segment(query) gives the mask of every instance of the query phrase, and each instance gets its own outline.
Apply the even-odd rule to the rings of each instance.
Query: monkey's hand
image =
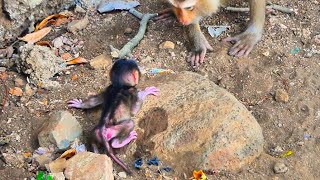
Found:
[[[194,67],[196,67],[203,63],[207,50],[208,50],[212,51],[213,49],[201,31],[200,28],[199,24],[192,24],[188,26],[190,39],[193,46],[190,53],[187,61]]]
[[[68,103],[68,107],[73,108],[77,108],[82,109],[83,107],[83,101],[80,99],[73,99],[67,102]]]
[[[128,144],[132,141],[137,138],[137,132],[135,131],[131,131],[128,137],[125,139],[120,143],[118,138],[114,138],[112,141],[111,146],[114,148],[119,148],[123,147]]]
[[[166,8],[168,9],[165,9],[157,14],[159,15],[155,17],[154,20],[159,21],[163,20],[167,20],[175,16],[174,15],[174,14],[171,8]]]
[[[226,42],[230,42],[235,43],[229,50],[229,55],[239,57],[243,56],[247,56],[251,51],[253,48],[261,38],[262,34],[254,31],[255,32],[251,32],[247,30],[247,31],[233,37],[229,37],[223,40]]]
[[[160,92],[160,90],[155,87],[151,86],[153,87],[147,87],[144,91],[140,91],[138,92],[138,96],[139,100],[144,101],[145,98],[149,95],[159,96]]]

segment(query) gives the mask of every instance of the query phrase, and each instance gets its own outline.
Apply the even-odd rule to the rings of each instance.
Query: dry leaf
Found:
[[[71,80],[75,81],[76,79],[77,81],[78,77],[77,75],[73,75],[71,78]]]
[[[47,35],[51,30],[53,28],[49,27],[45,27],[47,28],[44,28],[36,32],[35,32],[28,34],[21,38],[17,38],[20,40],[21,40],[25,41],[29,43],[33,43],[37,42]]]
[[[68,65],[72,65],[84,63],[88,63],[89,62],[85,59],[81,57],[76,57],[78,58],[75,58],[71,60],[66,63]]]
[[[53,20],[56,19],[66,18],[66,16],[61,14],[54,14],[52,15],[51,15],[46,18],[42,21],[36,26],[35,31],[37,31],[44,28],[44,26],[45,28],[47,24],[51,24],[57,20]]]
[[[23,92],[21,88],[17,87],[13,88],[10,88],[9,92],[11,95],[18,96],[22,96]]]
[[[32,153],[30,152],[24,152],[22,155],[25,157],[23,158],[27,158],[31,157]]]
[[[10,46],[6,48],[7,52],[7,58],[11,58],[13,54],[14,50],[12,46]]]
[[[64,152],[59,158],[69,158],[73,157],[76,153],[76,149],[75,148],[71,148],[73,149],[70,149]]]
[[[69,21],[68,18],[60,18],[56,20],[52,23],[51,24],[55,26],[59,26],[68,22]]]
[[[37,45],[50,47],[48,48],[51,48],[51,46],[49,42],[50,41],[40,41],[35,44]]]

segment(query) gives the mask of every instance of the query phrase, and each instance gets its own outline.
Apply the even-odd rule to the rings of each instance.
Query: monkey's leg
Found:
[[[132,173],[130,169],[117,157],[115,156],[111,147],[107,139],[102,135],[103,141],[103,143],[107,152],[107,155],[115,162],[120,166],[130,175],[132,175]]]
[[[111,147],[112,146],[114,148],[119,148],[123,147],[128,144],[133,140],[137,138],[137,132],[135,131],[131,131],[128,137],[120,142],[120,140],[121,139],[117,138],[112,139]]]
[[[103,95],[101,94],[97,94],[99,95],[92,96],[87,99],[84,101],[83,101],[80,99],[73,99],[67,102],[68,103],[68,107],[74,108],[85,109],[89,109],[97,106],[103,103]]]
[[[206,54],[207,50],[208,50],[212,51],[213,49],[210,45],[205,37],[201,31],[199,23],[198,22],[194,24],[191,24],[187,26],[190,39],[192,46],[193,46],[191,50],[190,54],[188,58],[188,62],[190,62],[193,67],[199,66],[200,63],[201,65],[204,61],[204,58]]]
[[[234,42],[235,44],[229,50],[229,54],[233,56],[240,57],[244,55],[247,56],[251,51],[257,42],[261,39],[263,31],[263,28],[265,20],[265,11],[266,1],[264,0],[249,0],[250,8],[250,22],[248,27],[246,31],[236,36],[226,38],[224,41]]]

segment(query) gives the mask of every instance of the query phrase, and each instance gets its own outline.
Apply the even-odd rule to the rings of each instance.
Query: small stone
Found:
[[[302,141],[298,142],[297,141],[297,145],[302,146],[304,146],[304,142]]]
[[[51,117],[43,127],[41,132],[39,133],[38,137],[39,143],[41,147],[46,147],[52,144],[57,145],[58,149],[63,150],[69,147],[72,142],[82,134],[82,128],[78,121],[76,119],[70,112],[66,111],[56,111]]]
[[[53,160],[46,155],[39,155],[41,156],[37,156],[35,159],[37,163],[38,162],[40,167],[45,167],[45,164],[48,164]]]
[[[285,29],[287,29],[287,26],[283,25],[285,24],[279,23],[280,28]]]
[[[0,67],[0,72],[5,72],[6,70],[6,68],[4,67]]]
[[[282,102],[284,103],[288,102],[289,98],[289,96],[287,92],[283,89],[280,89],[276,90],[275,96],[275,100],[278,102]]]
[[[78,31],[86,28],[89,23],[89,20],[87,16],[86,15],[83,19],[79,20],[75,20],[69,23],[67,27],[68,30],[74,34],[78,33],[76,32]]]
[[[27,96],[32,96],[34,94],[34,90],[32,90],[32,88],[28,85],[30,84],[26,84],[25,86],[25,90],[24,94]]]
[[[277,153],[282,153],[283,151],[283,150],[280,146],[276,146],[274,149],[274,152]]]
[[[265,56],[268,57],[270,53],[268,52],[270,51],[265,51],[267,52],[261,53]]]
[[[131,34],[133,32],[132,28],[126,28],[125,30],[125,34]]]
[[[104,154],[99,154],[88,152],[80,152],[82,153],[78,153],[67,161],[67,165],[64,171],[64,176],[65,174],[66,179],[104,179],[108,180],[110,179],[114,179],[113,172],[112,160],[106,155]]]
[[[320,33],[318,36],[317,34],[314,38],[315,43],[319,45],[320,45]]]
[[[50,171],[54,173],[63,172],[64,168],[65,170],[66,164],[66,159],[64,158],[59,158],[49,163],[49,165]]]
[[[173,42],[169,41],[166,41],[162,43],[159,45],[160,50],[161,49],[174,49],[175,48],[175,44]]]
[[[72,43],[68,38],[63,36],[62,39],[63,43],[69,45],[69,46],[73,45],[73,41]]]
[[[86,12],[81,6],[77,5],[76,6],[76,7],[74,11],[77,12],[82,13],[86,13]]]
[[[142,61],[139,62],[144,63],[148,63],[152,61],[154,59],[152,57],[148,56],[146,57],[140,60]]]
[[[287,172],[288,170],[288,168],[284,163],[278,162],[274,165],[274,172],[277,174],[282,174]]]
[[[53,40],[53,44],[55,48],[61,48],[64,44],[61,37],[58,37]]]
[[[15,81],[14,84],[15,82],[15,86],[20,87],[24,86],[26,84],[24,80],[19,78],[17,78],[13,81]]]
[[[105,69],[112,64],[112,59],[108,56],[105,55],[105,54],[101,54],[103,55],[100,55],[94,58],[90,61],[90,65],[95,69]]]
[[[175,57],[176,56],[174,52],[170,52],[171,57]]]
[[[127,176],[125,172],[119,172],[118,175],[120,178],[126,178]]]
[[[67,60],[71,58],[73,56],[69,53],[63,53],[61,56],[62,59]]]
[[[60,173],[51,173],[53,179],[56,180],[65,180],[65,176],[64,176],[63,172],[58,172]]]
[[[66,71],[65,74],[68,75],[72,73],[70,71]]]

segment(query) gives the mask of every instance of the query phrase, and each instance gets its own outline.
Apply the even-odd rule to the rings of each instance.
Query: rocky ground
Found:
[[[265,33],[261,41],[247,58],[235,58],[227,55],[227,49],[232,45],[219,40],[238,33],[244,29],[249,17],[247,13],[232,13],[222,10],[217,15],[203,19],[201,27],[215,51],[207,54],[205,64],[196,69],[192,69],[186,62],[188,43],[184,28],[174,20],[165,22],[150,22],[144,40],[133,50],[133,55],[144,69],[161,68],[173,70],[177,73],[184,71],[193,71],[206,77],[221,87],[230,92],[249,109],[260,125],[262,130],[265,141],[263,152],[252,164],[238,173],[222,173],[214,175],[208,175],[208,179],[316,179],[320,177],[319,167],[320,141],[320,54],[320,42],[319,1],[303,1],[294,0],[289,2],[281,0],[275,3],[294,9],[294,13],[290,15],[276,11],[267,13],[266,18]],[[43,83],[31,82],[28,72],[22,73],[17,61],[22,52],[17,49],[26,43],[19,42],[14,45],[14,51],[11,58],[0,57],[0,74],[7,87],[12,89],[1,115],[0,129],[1,141],[9,143],[0,146],[2,157],[0,161],[0,169],[3,179],[20,179],[34,176],[35,170],[31,168],[21,155],[30,156],[24,153],[32,152],[39,147],[37,137],[42,125],[55,110],[67,110],[66,101],[72,98],[83,97],[101,91],[109,82],[107,73],[110,64],[103,64],[104,69],[97,69],[88,64],[69,65],[61,72],[49,80],[61,85],[54,88],[44,89]],[[111,60],[109,44],[119,49],[137,33],[140,21],[127,12],[114,12],[105,14],[89,11],[88,16],[89,23],[84,29],[74,33],[69,32],[66,25],[55,28],[42,39],[49,41],[53,47],[60,46],[63,51],[51,53],[61,55],[67,52],[74,56],[78,54],[89,61],[102,54]],[[85,137],[94,126],[99,115],[96,110],[85,112],[69,109],[82,125]],[[142,12],[157,12],[166,5],[154,0],[140,1],[141,5],[138,10]],[[227,25],[231,26],[228,31],[217,38],[212,38],[207,32],[206,25]],[[175,45],[173,49],[166,49],[158,48],[163,41],[171,41]],[[133,178],[140,179],[155,179],[157,173],[150,177],[140,172]],[[0,102],[3,103],[6,98],[4,85],[0,85]],[[85,18],[85,13],[76,12],[72,20],[76,20]],[[13,42],[9,38],[7,43],[0,48],[5,48]],[[187,178],[192,176],[192,172],[178,172],[185,173]],[[168,177],[173,178],[177,174],[168,172]],[[0,22],[8,22],[3,15]],[[147,82],[149,78],[143,78],[142,85]],[[131,159],[128,164],[133,164],[135,160]],[[62,44],[58,42],[57,38],[62,39]],[[176,162],[165,162],[169,165]],[[246,5],[233,3],[232,5]]]

